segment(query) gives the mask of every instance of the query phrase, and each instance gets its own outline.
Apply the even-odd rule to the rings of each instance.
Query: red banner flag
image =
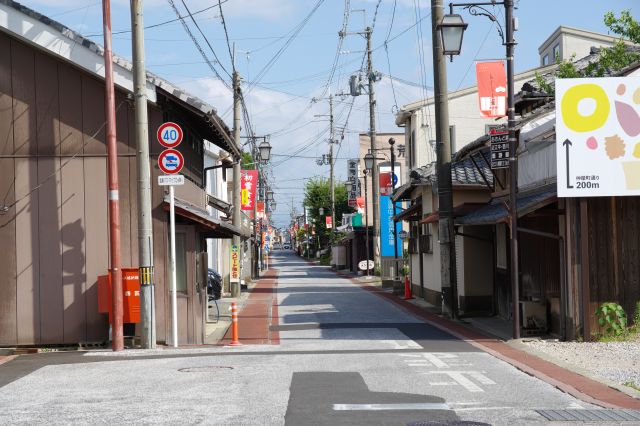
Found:
[[[332,229],[333,227],[332,216],[326,216],[325,219],[326,225],[326,229]]]
[[[241,170],[241,210],[253,210],[255,201],[258,183],[258,170]]]
[[[477,62],[476,67],[477,85],[478,89],[479,107],[481,116],[487,118],[504,117],[506,114],[507,86],[507,82],[504,63],[503,61],[494,61],[490,62]]]

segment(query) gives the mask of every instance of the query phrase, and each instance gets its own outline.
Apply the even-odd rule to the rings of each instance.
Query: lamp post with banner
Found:
[[[443,54],[452,56],[460,54],[464,32],[468,25],[463,21],[461,16],[453,13],[455,7],[462,8],[474,16],[485,16],[497,25],[497,29],[502,42],[506,49],[506,65],[507,71],[506,80],[507,86],[506,107],[509,153],[509,173],[510,177],[509,190],[510,257],[510,274],[512,290],[513,316],[513,338],[520,338],[519,297],[519,280],[517,218],[517,145],[515,123],[514,78],[514,50],[516,43],[514,39],[514,34],[516,21],[513,15],[514,7],[514,0],[468,3],[449,3],[450,13],[443,16],[438,25],[440,32]],[[504,6],[504,28],[500,23],[495,15],[483,6],[497,6],[498,4]]]

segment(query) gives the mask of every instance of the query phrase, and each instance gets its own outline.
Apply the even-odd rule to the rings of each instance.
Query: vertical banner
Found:
[[[231,257],[230,262],[231,260],[230,277],[230,282],[240,282],[240,276],[239,253],[239,248],[237,244],[232,244],[231,249]]]
[[[257,218],[260,219],[264,219],[266,218],[265,211],[265,205],[263,201],[258,201],[257,204]]]
[[[326,225],[326,229],[331,229],[333,228],[332,217],[330,216],[326,216],[325,219]]]
[[[241,170],[241,210],[245,211],[254,209],[254,203],[255,201],[258,183],[258,170]]]
[[[380,196],[380,230],[381,252],[381,256],[386,257],[394,257],[396,244],[398,248],[397,251],[398,257],[402,257],[402,241],[399,236],[399,235],[402,230],[402,223],[399,221],[396,225],[396,238],[394,243],[393,226],[393,203],[390,196]],[[397,211],[401,211],[400,204],[402,203],[396,203]]]
[[[489,118],[504,117],[506,114],[507,82],[504,61],[491,61],[489,62],[476,62],[476,72],[478,93],[480,114],[482,117]]]

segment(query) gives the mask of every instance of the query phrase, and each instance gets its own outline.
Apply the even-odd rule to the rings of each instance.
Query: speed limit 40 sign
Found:
[[[183,132],[180,126],[173,122],[166,122],[159,127],[157,131],[157,139],[159,143],[163,146],[167,148],[174,148],[178,146],[181,142],[183,138]]]

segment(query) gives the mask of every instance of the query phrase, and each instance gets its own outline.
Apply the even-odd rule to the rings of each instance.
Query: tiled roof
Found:
[[[478,168],[474,164],[472,158],[466,158],[462,160],[453,162],[451,170],[452,185],[485,185],[485,179],[489,184],[493,184],[493,176],[489,167],[482,161],[476,161]],[[435,163],[415,169],[411,171],[410,175],[415,183],[428,183],[437,184],[437,176],[435,173]]]

